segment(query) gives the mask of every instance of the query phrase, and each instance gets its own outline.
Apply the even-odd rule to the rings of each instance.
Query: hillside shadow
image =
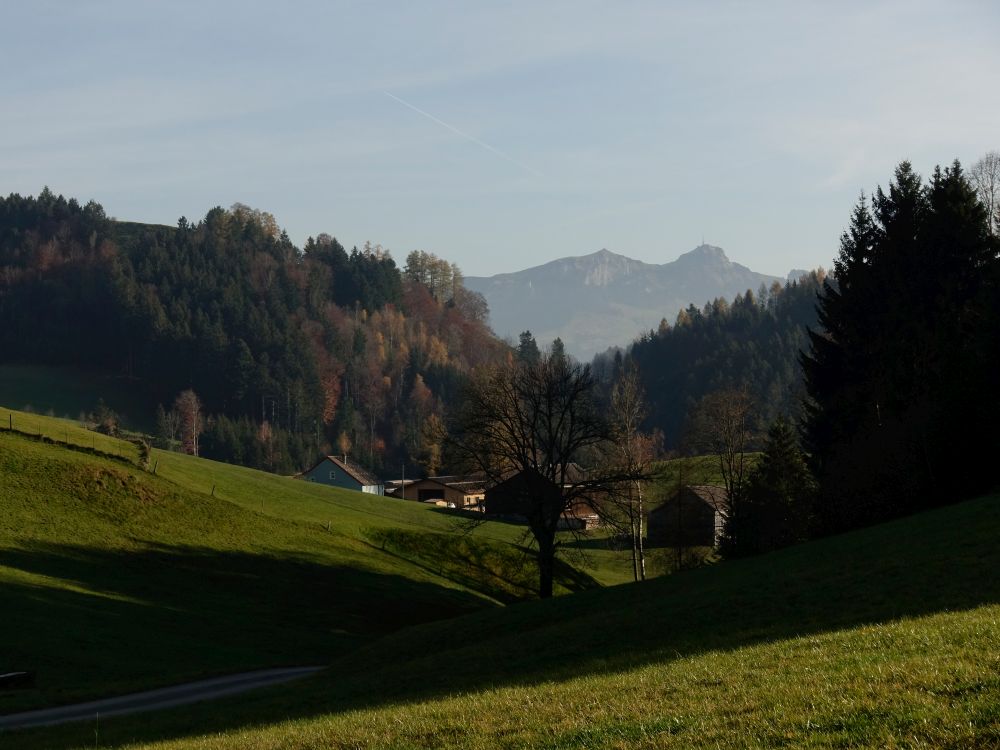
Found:
[[[644,583],[579,594],[550,601],[521,603],[497,612],[478,612],[448,623],[419,626],[385,637],[335,662],[331,670],[303,683],[230,700],[139,719],[124,719],[102,726],[102,738],[110,742],[179,738],[343,711],[419,701],[482,689],[529,685],[619,671],[680,658],[942,612],[966,610],[1000,602],[1000,547],[995,541],[1000,525],[1000,498],[994,497],[756,558],[726,563]],[[23,734],[24,747],[67,747],[86,741],[87,731],[72,726],[51,734]]]
[[[585,551],[592,550],[619,552],[628,552],[630,548],[630,539],[603,535],[590,536],[579,533],[572,538],[559,541],[561,548]]]
[[[0,550],[0,565],[8,569],[0,594],[0,672],[25,670],[35,673],[36,689],[23,692],[0,692],[0,713],[9,713],[46,704],[65,703],[210,675],[274,665],[325,663],[362,643],[406,626],[450,618],[489,606],[483,599],[470,593],[394,575],[313,560],[193,547],[150,545],[130,550],[96,549],[84,546],[36,543],[26,548]]]
[[[365,534],[373,545],[386,552],[437,575],[483,593],[506,605],[537,597],[538,577],[535,551],[527,547],[510,543],[496,543],[470,535],[415,531],[400,529],[373,528],[365,530]],[[566,561],[557,559],[555,567],[555,583],[557,588],[570,592],[577,592],[601,586],[594,578]]]

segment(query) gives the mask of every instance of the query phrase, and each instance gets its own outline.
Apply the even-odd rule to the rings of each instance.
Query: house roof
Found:
[[[563,511],[563,516],[568,517],[582,519],[599,518],[598,512],[591,503],[584,501],[576,501],[568,508]]]
[[[721,512],[728,512],[730,508],[728,493],[724,487],[715,485],[686,485],[681,489],[691,493],[704,503]],[[678,496],[675,492],[670,498],[657,508],[653,509],[650,513],[655,513],[666,507]]]
[[[399,492],[404,486],[408,488],[413,485],[427,482],[453,489],[467,495],[476,495],[484,493],[487,482],[485,474],[479,473],[428,477],[420,479],[394,480],[387,482],[387,486],[391,486],[394,492]]]
[[[346,458],[343,460],[336,456],[327,456],[315,465],[318,466],[325,461],[330,461],[342,470],[362,486],[377,486],[382,485],[381,480],[363,468],[356,464],[349,463]]]
[[[439,483],[463,492],[465,494],[482,494],[488,482],[485,473],[481,472],[468,474],[428,477],[428,480]]]
[[[565,482],[563,488],[572,487],[586,480],[589,476],[589,472],[575,463],[567,463],[565,469]],[[515,471],[508,474],[498,483],[493,485],[491,489],[501,488],[505,488],[511,485],[515,485],[523,481],[523,477],[527,471],[538,476],[544,476],[532,469],[524,471]]]

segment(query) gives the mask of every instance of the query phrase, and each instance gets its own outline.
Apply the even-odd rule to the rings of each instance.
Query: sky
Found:
[[[1000,143],[1000,2],[946,2],[518,2],[117,2],[0,0],[0,193],[37,194],[46,184],[56,193],[101,203],[111,217],[169,225],[238,202],[272,213],[297,245],[324,231],[349,247],[371,241],[389,249],[400,264],[417,248],[457,262],[467,275],[491,275],[605,248],[646,262],[665,263],[705,241],[723,247],[732,260],[781,277],[793,268],[829,267],[857,196],[889,181],[895,164],[906,158],[923,174],[958,157],[967,166]]]

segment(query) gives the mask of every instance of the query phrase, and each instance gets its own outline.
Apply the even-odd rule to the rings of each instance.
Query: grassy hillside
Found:
[[[154,451],[155,476],[138,468],[136,446],[51,417],[3,410],[0,420],[35,437],[0,431],[0,609],[17,615],[0,618],[0,670],[28,669],[39,673],[37,690],[0,695],[0,713],[168,683],[202,675],[276,664],[326,662],[366,641],[397,628],[534,596],[536,573],[522,527],[498,522],[467,529],[465,517],[419,504],[364,495],[172,453]],[[559,567],[558,590],[565,593],[599,585],[590,574],[564,563]],[[590,558],[591,570],[613,580],[627,565],[622,556],[606,551]],[[77,446],[77,451],[52,444],[53,440]]]
[[[102,724],[100,740],[111,748],[128,741],[155,748],[402,747],[526,747],[565,748],[810,746],[815,747],[994,747],[1000,744],[1000,562],[1000,497],[994,496],[749,560],[723,564],[650,582],[472,614],[455,621],[407,628],[334,662],[329,671],[311,680],[235,701]],[[24,747],[80,747],[94,743],[93,726],[19,734]]]
[[[366,541],[305,524],[258,514],[145,474],[129,464],[0,433],[0,612],[0,670],[25,669],[37,672],[37,690],[0,694],[0,712],[173,682],[195,676],[286,663],[323,663],[369,639],[405,625],[451,616],[491,604],[476,592],[371,547]]]
[[[239,466],[210,461],[168,451],[154,450],[152,458],[157,474],[188,490],[213,495],[253,511],[283,519],[310,522],[409,557],[413,563],[428,567],[441,574],[468,575],[470,567],[444,551],[445,546],[455,547],[455,539],[441,541],[439,534],[465,537],[465,554],[475,557],[479,552],[470,548],[481,542],[499,542],[507,547],[506,568],[489,570],[479,566],[483,574],[479,588],[499,600],[508,601],[532,595],[537,584],[528,547],[532,541],[524,526],[490,521],[471,527],[467,515],[407,502],[338,490]],[[630,559],[623,552],[614,550],[600,534],[593,534],[584,540],[567,533],[560,536],[565,548],[562,554],[568,564],[561,565],[557,593],[597,585],[611,585],[631,580]],[[0,430],[11,420],[15,429],[137,460],[136,446],[85,429],[72,421],[0,408]]]

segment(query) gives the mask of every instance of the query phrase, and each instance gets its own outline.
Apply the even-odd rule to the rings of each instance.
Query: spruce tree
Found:
[[[517,352],[518,358],[522,363],[530,365],[538,362],[540,358],[540,351],[536,341],[530,330],[526,330],[520,334]]]
[[[798,443],[794,428],[785,417],[779,416],[769,428],[761,460],[751,473],[744,499],[742,511],[744,527],[740,539],[740,547],[734,550],[735,554],[742,555],[768,551],[793,544],[808,537],[815,483]]]
[[[958,164],[935,172],[928,187],[905,161],[897,169],[887,192],[877,189],[870,214],[863,199],[855,210],[849,230],[842,237],[835,282],[826,284],[818,302],[820,330],[810,334],[811,350],[802,360],[809,400],[806,406],[805,438],[821,488],[819,510],[825,531],[843,530],[963,497],[986,487],[985,463],[955,471],[965,454],[979,455],[984,445],[995,451],[996,440],[978,440],[972,428],[988,429],[993,423],[983,416],[995,411],[990,397],[984,409],[976,404],[988,396],[997,330],[988,313],[997,296],[987,280],[996,275],[996,256],[984,213]]]

